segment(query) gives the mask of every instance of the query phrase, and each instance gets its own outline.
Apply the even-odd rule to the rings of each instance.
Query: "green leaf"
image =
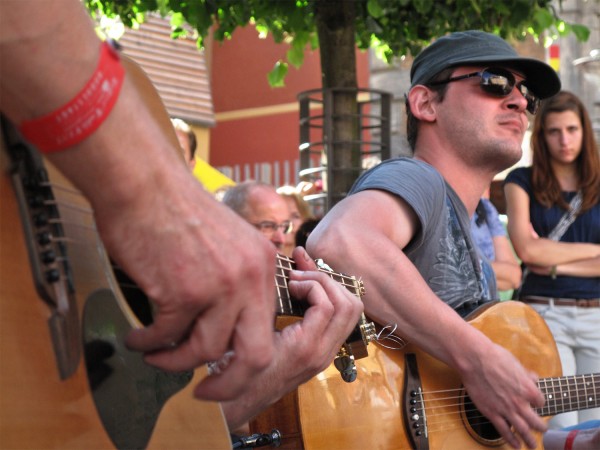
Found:
[[[585,26],[576,24],[571,24],[571,28],[576,37],[580,42],[584,42],[588,40],[590,36],[590,29]]]
[[[544,29],[549,28],[553,24],[555,19],[552,14],[548,9],[543,8],[539,8],[535,11],[533,19],[536,23]]]
[[[470,2],[471,6],[476,13],[477,15],[481,15],[481,9],[477,3],[477,1],[475,0],[470,0]]]
[[[290,50],[286,54],[287,59],[294,67],[298,68],[302,66],[304,59],[304,46],[300,47],[300,45],[296,45],[296,40],[295,38],[293,44]]]
[[[178,27],[171,29],[171,33],[170,35],[171,39],[177,39],[181,37],[185,37],[187,33],[186,32],[185,30],[179,27]]]
[[[378,18],[383,15],[384,11],[380,4],[378,0],[368,0],[367,5],[367,9],[371,17]]]
[[[170,20],[170,23],[173,28],[180,28],[184,26],[186,22],[184,17],[182,13],[173,13]]]
[[[268,75],[267,75],[269,83],[272,87],[285,87],[284,79],[287,74],[288,70],[288,64],[280,60],[275,64],[274,68],[270,71]]]
[[[564,37],[565,36],[570,32],[571,28],[570,24],[567,23],[567,22],[560,20],[557,26],[557,28],[560,36]]]
[[[269,32],[269,28],[265,25],[260,23],[257,23],[255,26],[256,30],[258,31],[260,35],[265,36],[267,36]]]
[[[433,6],[433,0],[414,0],[413,2],[415,10],[419,13],[423,15],[425,15],[429,14]]]
[[[316,32],[312,32],[310,35],[309,39],[311,50],[316,50],[318,47],[319,49],[319,42],[318,35]]]

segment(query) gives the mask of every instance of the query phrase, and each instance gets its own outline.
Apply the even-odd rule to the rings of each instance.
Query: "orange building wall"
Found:
[[[213,42],[211,57],[211,84],[217,125],[211,131],[210,164],[217,167],[260,162],[291,161],[298,158],[299,130],[297,96],[299,92],[321,87],[319,52],[307,50],[303,66],[299,70],[290,65],[284,88],[273,88],[268,84],[267,75],[277,60],[284,59],[289,46],[285,44],[276,44],[270,36],[265,39],[259,39],[258,34],[251,25],[235,31],[232,39],[223,43]],[[357,51],[357,74],[359,87],[368,87],[368,53]]]

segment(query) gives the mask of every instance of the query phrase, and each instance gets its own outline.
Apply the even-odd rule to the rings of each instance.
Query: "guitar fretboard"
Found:
[[[289,272],[295,268],[295,264],[293,260],[285,256],[277,254],[277,258],[275,280],[275,284],[277,292],[277,302],[276,309],[277,314],[291,316],[302,317],[306,309],[306,303],[296,300],[290,295],[288,286],[289,276]],[[352,293],[357,296],[362,296],[364,289],[361,281],[353,277],[334,272],[327,268],[322,267],[318,267],[319,271],[327,274],[333,279],[344,286]]]
[[[562,377],[539,379],[538,385],[546,399],[544,407],[535,409],[542,416],[554,415],[560,413],[598,407],[600,406],[600,374],[586,374],[584,375],[578,375]]]

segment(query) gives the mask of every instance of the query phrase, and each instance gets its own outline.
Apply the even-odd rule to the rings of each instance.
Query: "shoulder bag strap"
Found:
[[[574,221],[581,208],[582,200],[582,194],[579,190],[576,195],[572,199],[569,204],[569,208],[562,216],[556,225],[548,235],[547,238],[556,241],[560,240],[560,239]],[[514,292],[512,298],[514,299],[518,299],[523,285],[526,278],[530,271],[526,268],[523,271],[521,282],[519,286]]]
[[[549,233],[548,238],[552,240],[557,241],[561,238],[573,222],[575,219],[581,208],[582,200],[582,196],[581,191],[578,191],[571,201],[569,205],[569,210],[565,212],[553,230]]]

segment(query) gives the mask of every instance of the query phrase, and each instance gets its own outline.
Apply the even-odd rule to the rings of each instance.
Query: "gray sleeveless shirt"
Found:
[[[362,175],[355,183],[349,195],[362,191],[372,189],[386,191],[401,198],[410,205],[415,212],[420,223],[420,229],[403,251],[415,265],[427,283],[437,296],[454,309],[458,309],[469,303],[482,303],[495,299],[496,287],[495,277],[488,261],[481,258],[475,247],[470,234],[470,219],[463,203],[439,173],[430,165],[422,161],[411,158],[402,157],[385,161]]]

